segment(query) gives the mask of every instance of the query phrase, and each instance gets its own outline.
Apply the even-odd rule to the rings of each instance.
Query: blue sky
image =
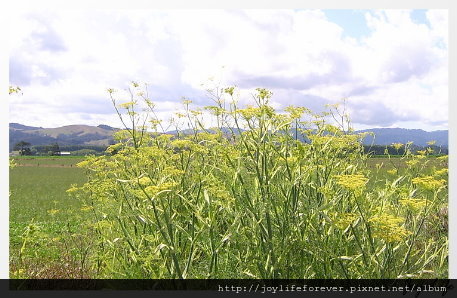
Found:
[[[131,80],[148,83],[151,97],[156,102],[159,116],[166,119],[182,108],[180,104],[182,96],[192,99],[197,106],[210,104],[203,85],[211,77],[223,84],[239,86],[241,104],[248,104],[251,92],[258,87],[270,88],[274,94],[272,104],[280,111],[290,104],[307,106],[319,112],[325,104],[338,102],[345,97],[356,130],[371,127],[403,127],[429,130],[448,129],[448,22],[446,10],[269,10],[23,10],[13,12],[10,21],[10,84],[21,86],[24,95],[13,95],[10,100],[10,121],[34,126],[53,127],[72,124],[103,124],[121,126],[106,92],[107,88],[124,89]]]
[[[359,40],[364,37],[368,37],[371,33],[371,31],[368,27],[366,23],[365,17],[365,13],[368,13],[368,10],[357,10],[349,9],[345,10],[337,9],[331,10],[323,10],[328,20],[340,26],[343,30],[343,35],[344,37],[348,36]]]

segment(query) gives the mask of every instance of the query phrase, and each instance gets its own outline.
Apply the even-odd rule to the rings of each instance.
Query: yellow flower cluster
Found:
[[[259,114],[259,109],[252,106],[248,106],[247,108],[238,110],[237,112],[241,114],[241,115],[244,119],[248,120],[252,118],[258,114]]]
[[[403,240],[406,237],[412,233],[400,225],[403,224],[405,220],[404,218],[398,217],[392,215],[386,214],[382,214],[373,217],[369,219],[369,222],[372,223],[372,233],[373,237],[382,239],[387,242],[394,242]]]
[[[412,211],[417,211],[421,209],[426,206],[428,200],[424,199],[405,198],[399,200],[399,203],[404,206],[408,208],[414,210]]]
[[[444,175],[448,173],[448,169],[446,168],[444,168],[440,170],[436,170],[434,174],[434,176],[440,176]]]
[[[406,160],[406,164],[411,167],[415,166],[419,161],[418,159],[412,159],[407,161]]]
[[[256,88],[256,90],[258,93],[258,97],[262,99],[269,98],[271,97],[273,93],[270,91],[266,89],[262,88]]]
[[[112,154],[121,149],[123,145],[121,143],[117,143],[117,144],[110,145],[106,150],[106,152]]]
[[[426,176],[422,177],[412,178],[412,183],[417,185],[421,188],[428,190],[435,190],[443,186],[447,182],[443,179],[438,180],[431,176]]]
[[[13,159],[10,159],[9,162],[9,168],[11,169],[17,166],[17,165]]]
[[[169,190],[178,184],[174,182],[166,182],[159,185],[149,186],[145,188],[145,192],[149,194],[150,196],[154,196],[161,191],[165,190]]]
[[[392,143],[392,147],[396,149],[397,151],[403,147],[404,145],[401,143]]]
[[[335,212],[333,221],[334,223],[339,229],[344,230],[358,218],[357,214],[353,213],[344,213],[338,214],[336,213]]]
[[[193,142],[189,140],[186,140],[178,139],[171,142],[171,146],[177,148],[181,149],[191,147],[193,144]]]
[[[136,103],[132,102],[127,102],[125,103],[119,104],[119,106],[117,107],[121,108],[128,109],[132,107],[134,107],[132,106]]]
[[[192,101],[188,99],[183,99],[182,102],[183,105],[188,105],[192,103]]]
[[[158,140],[163,142],[167,142],[171,140],[170,139],[174,137],[174,135],[168,134],[162,134],[158,136],[157,139]]]
[[[118,131],[113,134],[113,138],[118,141],[127,139],[131,137],[131,132],[129,130],[123,129]]]
[[[425,155],[427,152],[427,150],[418,150],[417,153],[419,155]]]
[[[299,107],[289,106],[284,110],[289,113],[291,119],[297,119],[301,118],[304,113],[308,111],[310,111],[303,107]]]
[[[170,166],[163,168],[163,175],[167,176],[176,177],[184,174],[186,172],[182,170],[175,167]]]
[[[138,183],[143,186],[148,185],[152,183],[151,179],[148,177],[140,177],[142,178],[138,179]]]
[[[79,189],[76,184],[71,184],[71,187],[65,191],[68,193],[70,193],[78,191]]]
[[[259,118],[263,115],[265,115],[271,118],[274,114],[274,110],[272,107],[265,105],[261,106],[260,108],[256,108],[251,105],[250,105],[246,108],[237,110],[245,120],[249,120],[255,117]]]
[[[158,119],[152,119],[154,120],[150,120],[149,122],[151,125],[151,126],[155,128],[156,127],[162,123],[162,120]]]
[[[235,88],[236,87],[228,87],[224,89],[224,92],[231,95],[232,97],[235,89]]]
[[[286,158],[286,162],[290,165],[295,165],[297,163],[298,159],[296,156],[290,156]]]
[[[337,183],[345,188],[353,191],[364,188],[368,180],[364,175],[360,174],[352,174],[350,175],[338,175],[336,176],[337,180]]]

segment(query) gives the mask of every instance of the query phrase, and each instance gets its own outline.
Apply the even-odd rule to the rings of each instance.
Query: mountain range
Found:
[[[54,128],[48,128],[28,126],[16,123],[9,123],[9,140],[10,152],[17,142],[24,141],[29,143],[33,146],[40,145],[47,145],[57,143],[60,145],[73,145],[96,146],[105,147],[113,143],[113,133],[119,129],[104,125],[95,126],[83,125],[71,125]]]
[[[61,146],[69,146],[73,145],[86,146],[96,146],[105,147],[114,143],[113,133],[119,129],[106,125],[91,126],[87,125],[71,125],[53,128],[34,127],[16,123],[9,123],[9,145],[10,151],[13,149],[14,145],[21,141],[29,142],[32,146],[41,145],[47,145],[57,143]],[[367,136],[364,140],[364,144],[369,145],[389,145],[393,143],[403,143],[412,142],[416,145],[422,146],[426,146],[429,141],[436,141],[435,146],[448,147],[448,130],[441,130],[429,132],[418,129],[390,128],[372,128],[374,129],[362,130],[356,132],[373,132],[375,136]]]

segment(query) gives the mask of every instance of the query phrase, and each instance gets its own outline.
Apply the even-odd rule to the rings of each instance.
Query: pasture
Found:
[[[48,158],[41,158],[22,157],[14,159],[17,166],[10,170],[10,202],[9,206],[10,220],[10,277],[45,278],[53,278],[69,276],[77,277],[81,270],[76,271],[74,261],[78,254],[74,247],[70,249],[70,244],[81,230],[82,218],[86,215],[81,210],[81,202],[70,198],[65,191],[73,184],[82,184],[85,180],[84,171],[74,166],[81,158],[54,157]]]

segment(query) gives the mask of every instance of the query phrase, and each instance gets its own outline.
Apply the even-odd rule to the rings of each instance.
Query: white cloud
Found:
[[[355,113],[362,111],[363,115],[355,116],[360,125],[395,126],[410,121],[419,128],[432,129],[445,127],[447,120],[447,83],[448,31],[447,10],[428,10],[426,16],[430,25],[413,23],[408,10],[371,11],[365,15],[367,26],[372,30],[369,36],[359,39],[343,37],[344,28],[328,20],[323,10],[210,10],[152,11],[144,10],[108,11],[57,10],[49,12],[21,12],[11,18],[10,81],[23,87],[24,95],[11,101],[11,121],[32,125],[53,126],[75,123],[99,124],[106,121],[115,126],[115,118],[105,112],[111,105],[105,90],[109,87],[122,88],[131,80],[145,81],[151,84],[150,90],[153,99],[157,100],[160,113],[165,118],[176,109],[181,96],[189,97],[199,104],[209,103],[200,84],[212,75],[221,74],[225,83],[236,84],[246,91],[256,87],[266,87],[273,90],[275,104],[282,107],[291,102],[308,104],[314,107],[349,96]]]

